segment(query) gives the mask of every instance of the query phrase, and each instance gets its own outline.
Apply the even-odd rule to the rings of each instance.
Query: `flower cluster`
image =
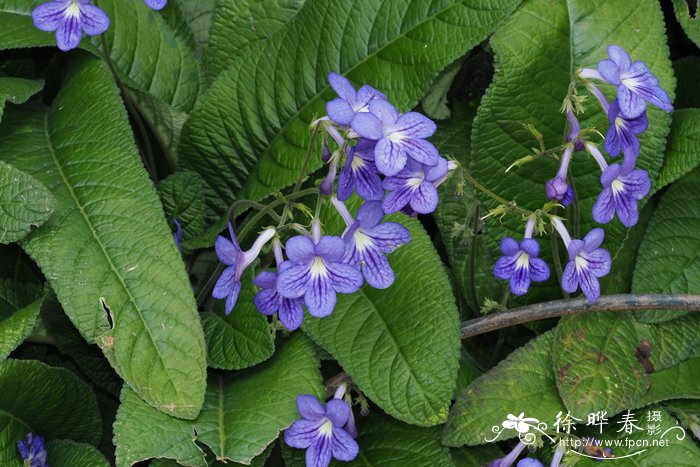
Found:
[[[45,445],[44,438],[40,436],[29,433],[26,436],[25,440],[18,440],[17,445],[20,456],[25,466],[34,467],[50,467],[46,462],[47,456]]]
[[[327,467],[333,458],[342,461],[353,461],[359,452],[359,447],[355,439],[357,435],[353,413],[348,403],[343,399],[346,389],[345,385],[340,385],[333,398],[324,405],[313,395],[305,394],[299,395],[296,400],[298,411],[302,418],[294,422],[284,433],[285,444],[295,448],[306,449],[306,465],[310,467]]]
[[[219,236],[215,244],[217,255],[225,267],[213,290],[213,297],[226,300],[225,311],[229,315],[239,295],[243,271],[256,260],[265,244],[271,240],[276,269],[261,271],[252,282],[260,289],[253,301],[261,313],[270,316],[276,313],[280,322],[291,332],[302,325],[305,307],[311,316],[323,319],[334,311],[338,294],[354,293],[364,284],[377,289],[386,289],[393,284],[396,276],[386,256],[411,240],[410,232],[401,224],[384,220],[386,215],[400,211],[412,215],[431,212],[438,203],[437,187],[456,166],[440,156],[434,146],[424,139],[435,132],[435,123],[416,111],[400,115],[382,93],[366,85],[357,90],[342,76],[331,72],[328,80],[339,97],[327,104],[328,115],[313,123],[325,129],[321,159],[329,165],[328,174],[320,184],[319,191],[329,197],[331,204],[347,227],[337,236],[324,233],[318,214],[312,218],[309,232],[297,224],[291,226],[301,234],[288,239],[283,247],[279,234],[281,228],[266,228],[246,253],[240,247],[232,228],[229,224],[229,238]],[[364,202],[353,216],[344,201],[352,196],[355,191]],[[327,136],[337,145],[336,151],[330,152]]]
[[[629,228],[635,225],[639,220],[638,202],[650,192],[651,184],[648,173],[637,167],[641,146],[638,136],[648,128],[646,109],[647,102],[667,111],[672,111],[669,95],[659,86],[658,79],[652,74],[643,62],[635,61],[619,46],[609,46],[607,59],[599,62],[597,69],[582,68],[577,73],[577,78],[583,81],[608,117],[609,125],[604,144],[605,151],[612,157],[624,156],[622,162],[609,165],[597,145],[587,139],[575,114],[571,96],[567,97],[564,107],[569,128],[557,174],[544,185],[547,198],[566,206],[575,199],[575,191],[567,181],[573,155],[578,151],[585,151],[595,160],[601,171],[600,179],[602,188],[592,210],[592,219],[601,224],[607,224],[617,216],[623,225]],[[605,232],[599,228],[593,229],[582,240],[572,239],[562,221],[552,215],[552,224],[565,244],[569,259],[561,279],[562,290],[572,294],[580,288],[589,301],[596,302],[601,294],[598,279],[610,271],[611,255],[601,247]],[[502,256],[495,265],[494,274],[497,278],[510,280],[511,291],[518,296],[526,293],[531,281],[545,281],[549,276],[548,267],[538,258],[539,246],[532,236],[534,217],[530,217],[526,226],[524,239],[519,243],[510,237],[503,239],[501,246]],[[590,79],[595,79],[616,87],[616,99],[610,103],[604,94]]]
[[[110,24],[109,18],[104,11],[97,6],[91,4],[90,0],[51,0],[36,7],[32,12],[32,16],[35,27],[40,30],[48,32],[55,32],[57,46],[64,51],[68,51],[77,47],[80,43],[83,33],[92,36],[104,33],[108,28]],[[159,10],[166,6],[167,0],[143,0],[150,9]]]

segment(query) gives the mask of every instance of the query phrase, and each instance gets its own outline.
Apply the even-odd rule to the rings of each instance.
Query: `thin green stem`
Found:
[[[496,201],[501,204],[506,206],[514,212],[518,214],[525,215],[529,215],[533,213],[516,205],[514,201],[510,201],[494,193],[490,190],[485,187],[474,178],[466,169],[462,168],[462,174],[465,179],[475,188]]]
[[[478,231],[480,222],[480,208],[478,202],[474,204],[473,223],[474,221],[472,232],[470,257],[469,266],[470,287],[472,298],[472,305],[474,310],[477,315],[480,311],[480,307],[476,285],[476,263]]]

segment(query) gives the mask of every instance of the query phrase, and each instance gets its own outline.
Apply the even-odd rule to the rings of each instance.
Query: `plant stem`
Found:
[[[534,321],[563,316],[596,312],[617,311],[652,310],[663,310],[700,312],[700,295],[670,294],[652,294],[644,295],[622,294],[601,297],[597,303],[590,303],[584,298],[558,300],[534,304],[512,309],[506,312],[496,313],[461,323],[461,337],[464,339],[512,326]]]
[[[465,179],[475,188],[496,201],[501,204],[507,206],[515,212],[519,214],[526,215],[532,214],[533,213],[517,206],[514,201],[509,201],[494,193],[485,187],[481,184],[466,170],[462,168],[462,174]]]

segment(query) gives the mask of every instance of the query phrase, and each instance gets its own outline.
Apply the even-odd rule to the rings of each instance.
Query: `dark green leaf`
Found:
[[[196,173],[188,171],[178,171],[161,181],[158,185],[158,190],[167,220],[174,230],[173,220],[177,219],[183,229],[183,240],[190,239],[200,236],[204,229],[204,213],[205,209],[204,184]]]
[[[7,280],[0,280],[0,362],[4,360],[10,353],[30,335],[35,325],[37,316],[43,299],[43,292],[41,287],[30,284],[22,284]]]
[[[686,398],[691,399],[700,399],[700,385],[698,385],[698,374],[700,374],[700,356],[695,356],[678,364],[677,366],[653,373],[651,376],[651,388],[634,406],[641,406],[666,400]]]
[[[700,109],[686,109],[674,112],[671,128],[668,138],[668,143],[665,154],[664,163],[654,189],[659,190],[665,186],[679,179],[691,171],[700,164]]]
[[[677,81],[676,98],[674,102],[674,106],[676,110],[686,108],[695,108],[700,107],[700,93],[697,92],[697,78],[700,74],[700,57],[692,56],[680,59],[673,62],[674,73],[676,77]]]
[[[105,458],[98,450],[89,444],[77,443],[67,440],[54,440],[46,444],[47,454],[47,463],[58,467],[69,466],[110,467],[110,463]]]
[[[3,26],[0,30],[0,50],[16,48],[47,46],[55,46],[55,41],[54,34],[40,31],[34,27],[31,15],[32,8],[44,2],[41,0],[0,0],[0,22]]]
[[[324,104],[333,94],[325,79],[330,70],[342,73],[357,83],[369,83],[387,94],[400,110],[405,111],[415,105],[437,73],[487,36],[501,19],[511,12],[520,0],[441,1],[429,3],[398,0],[387,3],[368,0],[335,2],[308,0],[299,11],[273,34],[248,46],[214,82],[204,98],[199,101],[183,132],[182,166],[200,172],[208,187],[208,198],[215,213],[221,215],[234,198],[259,200],[297,180],[309,139],[308,122],[324,114]],[[318,168],[321,163],[313,161],[310,170]]]
[[[697,17],[697,0],[673,0],[673,7],[676,18],[687,35],[699,48],[700,46],[700,21]],[[695,2],[696,12],[695,10],[695,15],[691,15],[690,8],[691,2]]]
[[[0,77],[0,119],[3,113],[5,102],[8,101],[14,104],[21,104],[27,101],[32,96],[38,92],[43,88],[44,84],[43,80],[32,80],[10,77]]]
[[[48,112],[8,112],[0,130],[0,157],[27,171],[48,187],[60,203],[53,218],[23,241],[23,247],[39,264],[71,320],[88,342],[99,344],[119,374],[141,397],[161,410],[186,418],[195,418],[203,401],[205,385],[205,344],[191,287],[154,188],[141,164],[122,103],[105,65],[94,59],[80,58],[74,65],[67,81]]]

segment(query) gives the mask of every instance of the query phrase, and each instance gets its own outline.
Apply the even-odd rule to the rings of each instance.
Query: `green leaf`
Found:
[[[674,73],[677,80],[676,98],[674,101],[674,106],[675,110],[687,108],[696,108],[700,107],[700,93],[698,93],[696,83],[698,74],[700,76],[700,57],[691,56],[682,58],[673,62]]]
[[[425,95],[421,100],[421,107],[428,117],[435,120],[444,120],[451,118],[451,110],[448,104],[448,93],[455,78],[463,65],[464,60],[460,59],[449,65],[438,75]]]
[[[700,374],[700,356],[695,356],[680,363],[676,366],[656,372],[651,374],[651,388],[634,406],[643,406],[649,404],[671,399],[679,399],[683,398],[692,399],[700,399],[700,387],[698,383],[697,375]]]
[[[192,35],[195,46],[194,51],[198,57],[202,55],[203,51],[209,42],[210,30],[213,20],[213,16],[219,0],[201,0],[194,2],[187,0],[177,0],[176,4],[179,8],[182,18],[187,25]]]
[[[59,467],[64,466],[79,466],[102,467],[108,467],[111,465],[104,456],[95,448],[88,444],[78,443],[68,440],[54,440],[46,444],[47,456],[47,462]]]
[[[43,32],[35,28],[31,16],[32,9],[44,1],[40,0],[0,0],[0,22],[3,26],[0,32],[0,50],[18,48],[48,46],[55,46],[55,40],[54,33]]]
[[[115,443],[117,447],[117,466],[130,465],[134,462],[155,457],[173,458],[183,465],[206,465],[201,450],[194,444],[195,440],[208,446],[218,459],[248,464],[278,437],[280,431],[289,426],[298,416],[295,400],[297,395],[304,393],[321,397],[325,394],[319,369],[319,363],[311,343],[302,335],[295,335],[286,343],[280,346],[275,356],[264,364],[231,377],[221,374],[211,375],[203,409],[198,418],[193,421],[178,420],[158,412],[141,401],[127,387],[122,394],[122,402],[115,424]]]
[[[631,51],[634,60],[643,60],[659,79],[662,86],[673,96],[674,82],[661,9],[657,0],[626,1],[569,0],[556,2],[546,0],[530,0],[525,2],[493,36],[491,42],[495,56],[496,74],[483,99],[475,120],[472,138],[472,170],[477,180],[495,193],[533,211],[545,203],[544,183],[556,174],[558,162],[550,158],[542,158],[505,173],[506,169],[518,159],[532,153],[531,148],[538,144],[520,122],[532,124],[542,133],[547,149],[559,146],[564,135],[566,120],[560,109],[573,73],[580,66],[594,66],[607,55],[606,48],[613,43]],[[581,239],[595,225],[591,215],[592,207],[601,189],[598,168],[592,158],[583,153],[575,153],[571,164],[580,211],[580,233],[572,233]],[[671,115],[649,106],[649,129],[641,138],[642,148],[638,164],[655,180],[663,160],[663,150]],[[490,251],[494,257],[498,256],[498,242],[504,235],[522,239],[523,223],[518,216],[506,216],[501,224],[490,220],[484,229],[489,242]],[[609,124],[592,97],[586,100],[586,112],[580,116],[583,126],[595,126],[604,133]],[[550,281],[531,287],[530,301],[539,294],[549,298],[561,295],[553,273]],[[606,226],[606,245],[619,246],[627,233],[619,220]],[[480,194],[480,198],[488,209],[496,207],[494,201]],[[549,248],[542,242],[543,258],[550,260]],[[563,216],[574,220],[573,204]],[[613,92],[609,86],[602,85],[605,92]]]
[[[206,74],[209,82],[215,78],[258,42],[267,39],[286,27],[288,22],[294,18],[307,0],[219,0],[212,21],[209,43],[205,53]]]
[[[306,316],[303,328],[316,342],[333,356],[367,396],[391,416],[409,423],[424,426],[437,425],[445,420],[456,384],[460,346],[458,315],[448,278],[430,239],[417,220],[394,214],[388,220],[401,223],[411,231],[411,242],[390,255],[389,260],[396,274],[396,281],[387,290],[377,290],[365,285],[357,294],[339,295],[334,314],[322,319]]]
[[[26,173],[0,160],[0,244],[6,244],[20,240],[29,233],[32,229],[40,226],[49,218],[57,206],[57,201],[42,183]]]
[[[58,95],[49,111],[8,113],[0,131],[0,157],[27,171],[48,187],[61,205],[46,224],[28,236],[22,245],[41,267],[68,316],[88,342],[98,344],[119,374],[142,398],[159,409],[184,418],[195,418],[202,404],[205,387],[205,346],[195,302],[184,266],[162,214],[162,209],[154,188],[142,166],[119,95],[104,64],[94,59],[80,58],[74,65],[65,86]]]
[[[48,333],[54,340],[56,346],[61,353],[70,357],[90,381],[115,397],[119,396],[123,382],[116,374],[98,347],[87,343],[67,317],[53,294],[43,302],[41,309],[41,320]]]
[[[274,342],[267,318],[256,310],[253,300],[256,291],[251,281],[253,275],[247,275],[244,279],[243,286],[236,307],[230,315],[226,316],[223,310],[223,301],[217,301],[218,309],[214,312],[205,312],[201,316],[208,351],[207,355],[209,367],[230,370],[247,368],[267,360],[274,352]]]
[[[0,363],[31,334],[36,322],[43,298],[42,287],[31,284],[23,284],[0,279]]]
[[[699,48],[700,46],[700,21],[697,17],[697,0],[673,0],[673,7],[676,18],[687,35]],[[695,2],[696,8],[695,15],[691,15],[690,10],[690,2]]]
[[[665,152],[664,163],[654,188],[657,191],[669,184],[681,178],[690,172],[700,164],[700,109],[686,109],[674,111],[671,129],[668,139],[668,145]]]
[[[585,419],[587,414],[602,410],[614,415],[629,407],[645,393],[650,386],[650,378],[634,352],[640,344],[633,319],[624,313],[607,314],[569,316],[561,319],[555,334],[553,361],[559,393],[567,408],[575,418]]]
[[[95,445],[99,442],[102,433],[100,417],[95,397],[87,385],[69,371],[61,368],[53,368],[39,362],[30,360],[6,360],[0,364],[0,426],[4,427],[0,433],[0,465],[19,465],[18,459],[16,441],[23,438],[30,432],[41,435],[48,440],[55,439],[70,439]]]
[[[197,237],[202,234],[204,227],[205,200],[204,195],[204,184],[196,173],[188,171],[178,171],[161,181],[158,185],[158,190],[168,223],[174,228],[173,222],[176,218],[182,226],[183,234],[183,240]]]
[[[647,358],[654,372],[675,366],[680,362],[690,357],[700,344],[700,316],[693,315],[666,322],[648,325],[634,321],[638,338],[638,342],[648,348],[650,354]]]
[[[130,389],[125,385],[122,390],[119,407],[114,425],[114,438],[116,462],[117,467],[130,466],[139,461],[154,458],[166,458],[173,459],[185,466],[206,467],[203,451],[195,444],[196,435],[194,426],[191,421],[174,418],[156,410],[144,402]]]
[[[479,311],[479,306],[483,299],[496,297],[501,288],[491,272],[493,266],[481,236],[480,205],[471,186],[455,174],[439,187],[440,202],[434,214],[449,261],[451,275],[457,290],[463,302],[475,313]],[[465,168],[469,167],[470,159],[471,133],[473,120],[476,113],[476,105],[459,105],[454,107],[452,119],[438,122],[438,128],[433,138],[433,142],[443,155],[454,158]],[[478,222],[476,230],[474,222]]]
[[[247,47],[216,80],[198,104],[183,130],[181,160],[182,166],[198,171],[208,185],[208,199],[215,214],[221,215],[234,198],[259,200],[297,180],[309,139],[309,122],[325,113],[325,101],[334,96],[325,79],[330,71],[337,71],[347,76],[357,84],[369,83],[385,93],[403,112],[415,105],[439,71],[484,39],[502,18],[509,14],[520,0],[443,1],[427,3],[398,0],[389,3],[366,0],[335,2],[308,0],[294,16],[270,36]],[[320,161],[314,161],[308,169],[314,170],[320,166]]]
[[[632,289],[633,293],[684,293],[693,294],[700,293],[700,258],[697,253],[700,246],[700,196],[697,189],[700,178],[700,170],[694,170],[672,186],[664,193],[645,233],[634,270]],[[639,320],[647,323],[664,321],[682,316],[688,312],[676,312],[650,311],[635,314]]]
[[[44,80],[32,80],[10,77],[0,77],[0,119],[2,116],[5,102],[8,101],[14,104],[21,104],[26,102],[29,98],[43,89],[44,84]]]
[[[443,443],[449,446],[474,445],[483,444],[497,436],[492,431],[493,427],[500,427],[508,414],[518,414],[525,411],[525,417],[533,417],[542,420],[549,420],[562,410],[566,414],[566,409],[558,394],[552,363],[552,346],[555,334],[551,331],[542,335],[516,350],[497,366],[475,380],[457,399],[451,409],[443,434]],[[505,430],[499,439],[504,440],[515,437],[518,433],[514,430]]]

